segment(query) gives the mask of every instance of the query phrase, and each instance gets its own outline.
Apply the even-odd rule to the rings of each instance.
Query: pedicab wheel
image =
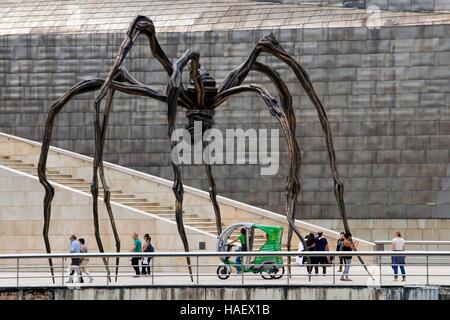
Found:
[[[231,268],[227,265],[222,265],[218,267],[216,272],[219,279],[224,280],[228,279],[231,273]]]
[[[273,274],[273,279],[278,279],[282,278],[285,272],[285,270],[284,266],[282,266],[277,268],[274,275]]]
[[[263,279],[270,280],[270,279],[274,279],[274,273],[275,273],[277,269],[273,262],[269,261],[265,261],[264,263],[263,261],[261,268],[260,273]]]

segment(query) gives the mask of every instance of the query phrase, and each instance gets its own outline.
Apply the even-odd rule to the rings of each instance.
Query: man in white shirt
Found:
[[[69,278],[67,282],[72,284],[73,280],[73,276],[76,272],[78,278],[78,282],[84,283],[79,267],[80,265],[80,258],[72,258],[71,265],[69,269],[69,274],[70,272]],[[81,252],[80,248],[80,244],[77,239],[78,238],[74,235],[70,235],[71,246],[70,253],[79,253]]]
[[[404,264],[405,266],[405,256],[392,256],[392,266],[394,273],[394,281],[398,281],[398,268],[399,266],[402,274],[402,281],[406,281],[406,274]],[[396,231],[395,236],[392,240],[391,250],[394,251],[404,251],[405,245],[405,241],[402,237],[400,231]]]

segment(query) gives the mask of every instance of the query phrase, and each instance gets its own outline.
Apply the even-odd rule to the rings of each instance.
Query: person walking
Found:
[[[240,235],[234,240],[229,243],[232,244],[237,241],[239,241],[241,245],[241,248],[236,251],[247,251],[247,237],[246,228],[241,228],[240,233]],[[242,256],[238,256],[236,259],[236,264],[237,272],[238,274],[242,272],[242,268],[241,263],[242,265],[243,258]]]
[[[83,283],[84,281],[81,274],[80,269],[80,258],[76,257],[75,257],[71,259],[71,264],[69,270],[69,278],[67,282],[69,283],[73,283],[73,276],[75,273],[77,274],[78,282]],[[80,244],[77,240],[76,236],[72,234],[69,239],[71,243],[71,246],[70,253],[78,253],[78,255],[81,251]]]
[[[341,232],[340,235],[339,239],[337,240],[336,247],[336,251],[343,251],[343,244],[345,239],[344,236],[344,232]],[[343,258],[342,256],[339,256],[339,267],[338,272],[342,272],[342,268],[344,263]]]
[[[306,251],[315,251],[315,247],[316,243],[315,241],[315,237],[313,233],[310,233],[305,237],[307,246]],[[316,257],[310,255],[309,262],[308,264],[308,259],[305,255],[304,260],[307,265],[307,269],[308,275],[311,275],[313,268],[313,267],[316,262]]]
[[[344,236],[344,240],[343,244],[342,251],[352,251],[356,250],[358,244],[357,242],[353,243],[352,238],[352,234],[350,233],[345,233]],[[352,260],[352,256],[343,256],[344,264],[344,270],[340,279],[342,281],[352,281],[349,277],[349,272]]]
[[[135,231],[132,236],[133,240],[133,247],[130,252],[142,253],[142,245],[141,241],[138,239],[138,235]],[[131,259],[131,264],[134,270],[135,270],[135,275],[132,277],[140,277],[140,264],[141,256],[136,256]]]
[[[150,269],[150,264],[152,257],[144,257],[142,261],[142,275],[150,275],[151,270]],[[154,248],[151,243],[151,237],[149,234],[145,234],[144,237],[143,253],[144,252],[154,252]]]
[[[87,265],[89,261],[89,258],[81,258],[80,263],[80,273],[82,276],[84,272],[89,278],[91,284],[94,280],[94,279],[89,272],[87,268]],[[80,252],[83,253],[88,253],[88,249],[84,239],[82,238],[79,239],[80,247]]]
[[[304,257],[300,255],[295,257],[296,261],[297,264],[299,265],[303,265],[304,263]],[[304,249],[303,243],[300,241],[298,245],[298,252],[301,253]]]
[[[317,236],[314,241],[315,241],[315,251],[321,252],[328,251],[329,251],[329,248],[327,239],[323,236],[323,232],[322,231],[318,231]],[[326,275],[326,271],[327,265],[331,263],[330,262],[329,257],[325,256],[317,256],[316,259],[314,267],[315,273],[315,275],[318,275],[319,265],[322,264],[322,273],[324,277]]]
[[[394,281],[398,281],[398,269],[400,266],[400,268],[402,275],[402,282],[406,281],[405,260],[405,256],[392,256],[392,268],[394,272]],[[404,251],[405,247],[405,241],[402,237],[400,231],[396,231],[395,236],[392,240],[392,244],[391,249],[393,251]]]

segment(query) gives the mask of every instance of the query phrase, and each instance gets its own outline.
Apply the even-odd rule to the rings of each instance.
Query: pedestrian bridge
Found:
[[[330,255],[335,257],[327,267],[327,272],[324,276],[320,267],[318,275],[306,273],[305,265],[298,265],[295,261],[295,252],[214,252],[172,253],[162,252],[141,254],[152,257],[153,263],[158,260],[170,270],[169,258],[190,256],[192,263],[192,275],[184,265],[184,272],[172,272],[159,269],[148,276],[134,277],[129,261],[133,253],[96,253],[72,255],[68,254],[0,255],[2,262],[0,269],[0,298],[30,298],[75,299],[188,299],[282,299],[438,299],[450,298],[446,293],[450,287],[450,251],[426,251],[384,252],[363,251],[359,252],[302,252],[304,256]],[[222,264],[219,256],[229,255],[233,261],[238,255],[251,257],[273,255],[283,256],[285,272],[279,279],[264,279],[261,275],[265,270],[237,274],[233,268],[230,277],[225,280],[219,279],[216,273],[217,267]],[[94,278],[93,283],[79,283],[77,279],[72,283],[67,283],[69,260],[64,259],[79,256],[90,257],[89,268]],[[394,282],[390,261],[392,255],[405,255],[407,273],[406,282]],[[353,281],[340,281],[339,262],[338,256],[353,255],[353,261],[350,271],[350,277]],[[106,258],[108,262],[115,262],[115,257],[120,257],[121,264],[117,279],[113,273],[108,276],[101,258]],[[53,258],[55,275],[53,280],[47,262],[49,257]],[[217,263],[213,265],[208,263],[208,257],[216,258]],[[358,262],[357,256],[361,256],[365,266]],[[288,256],[292,258],[289,264]]]

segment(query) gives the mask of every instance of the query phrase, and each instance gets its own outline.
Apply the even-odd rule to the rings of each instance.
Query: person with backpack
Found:
[[[151,273],[150,264],[152,257],[144,257],[143,261],[142,262],[142,271],[141,273],[143,276],[152,274]],[[143,253],[144,252],[154,252],[154,248],[151,243],[151,237],[149,234],[145,234],[144,237]]]
[[[321,252],[325,251],[329,251],[329,248],[327,239],[323,236],[323,232],[322,231],[318,231],[317,233],[317,237],[314,239],[315,243],[315,251],[319,251]],[[326,269],[328,264],[329,266],[330,262],[330,261],[329,257],[325,256],[317,256],[315,260],[314,271],[315,269],[315,275],[318,275],[319,265],[320,264],[322,264],[322,273],[324,277],[326,274]]]
[[[353,242],[351,233],[345,233],[344,235],[344,239],[343,246],[341,251],[351,252],[356,250],[358,243],[357,241]],[[342,256],[342,257],[344,261],[344,270],[340,279],[342,281],[352,281],[349,277],[349,272],[352,261],[352,256]]]

